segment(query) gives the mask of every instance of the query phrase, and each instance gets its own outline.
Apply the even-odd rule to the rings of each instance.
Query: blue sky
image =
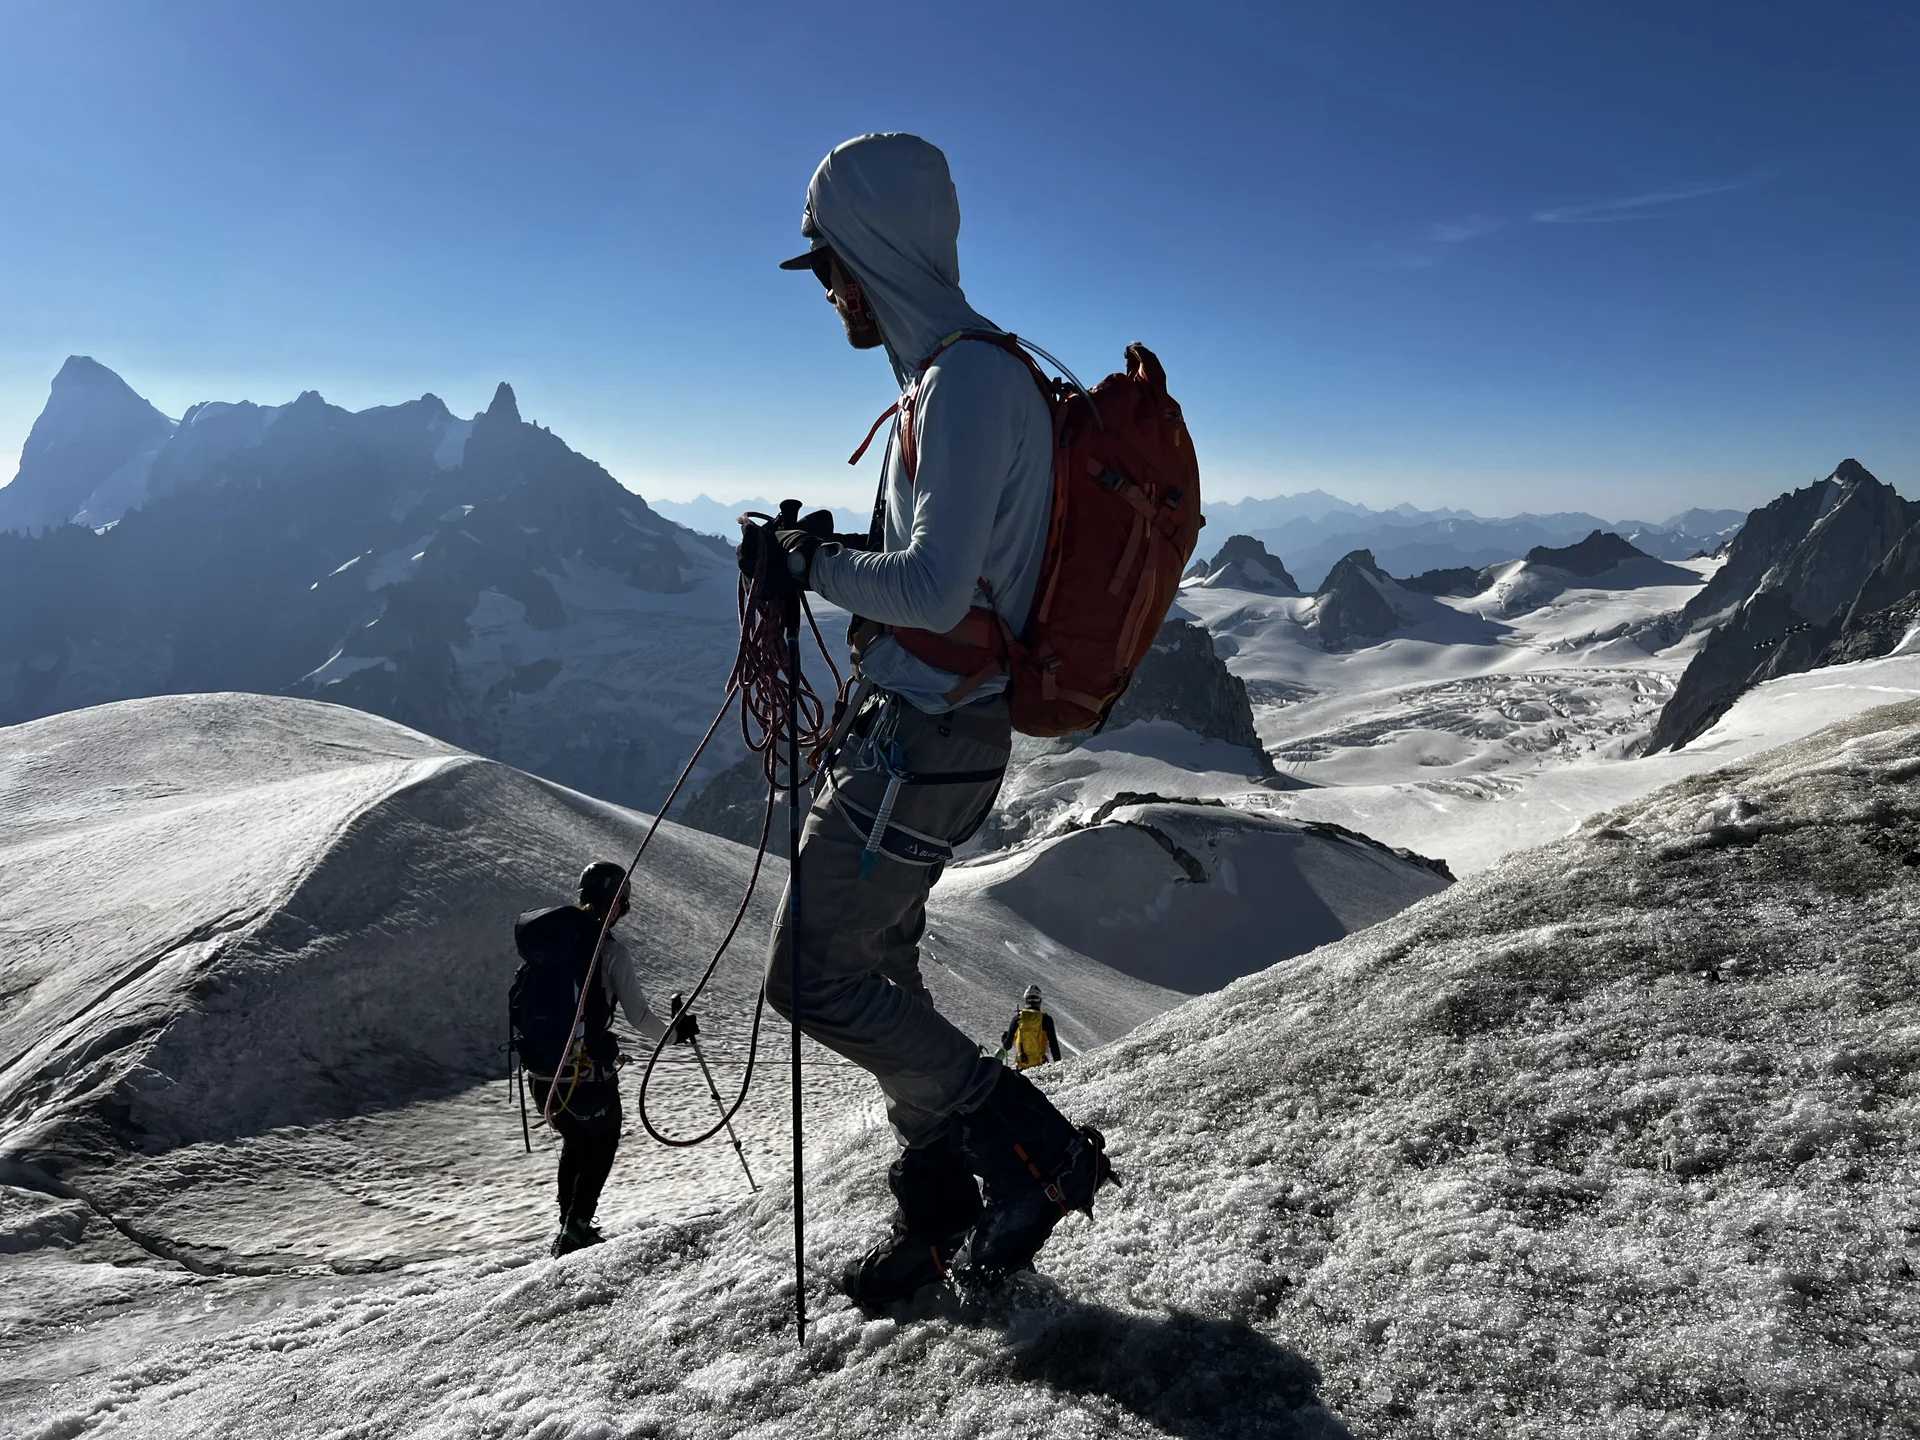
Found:
[[[807,177],[833,143],[867,130],[913,129],[947,150],[962,198],[962,277],[976,306],[1092,377],[1140,338],[1161,352],[1219,498],[1323,487],[1360,501],[1661,517],[1692,504],[1747,506],[1825,474],[1846,454],[1920,496],[1920,86],[1920,8],[1903,3],[1309,3],[1241,7],[1047,4],[762,6],[99,3],[0,5],[0,476],[11,464],[63,356],[90,352],[173,415],[201,398],[283,400],[308,387],[354,409],[432,391],[469,413],[509,378],[524,409],[646,495],[793,494],[857,507],[871,487],[843,458],[891,396],[883,362],[847,350],[813,280],[772,268],[794,250]]]

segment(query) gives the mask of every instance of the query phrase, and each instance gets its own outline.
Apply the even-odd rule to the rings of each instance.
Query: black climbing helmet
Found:
[[[1024,993],[1023,1000],[1024,1005],[1029,1008],[1038,1008],[1042,1001],[1041,989],[1036,985],[1030,985]]]
[[[617,896],[626,880],[626,869],[615,862],[597,861],[586,867],[579,877],[579,899],[582,904],[596,910],[608,908]]]

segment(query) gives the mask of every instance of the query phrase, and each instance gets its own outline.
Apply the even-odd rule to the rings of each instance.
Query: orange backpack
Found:
[[[1110,375],[1090,390],[1046,377],[1015,335],[967,330],[949,337],[918,366],[922,375],[946,348],[965,339],[995,344],[1023,360],[1049,405],[1055,438],[1054,489],[1047,543],[1028,621],[1020,636],[990,607],[974,606],[955,629],[942,633],[900,626],[889,631],[910,655],[964,678],[945,698],[956,705],[992,676],[1008,673],[1012,726],[1023,734],[1052,738],[1101,723],[1157,637],[1203,526],[1197,459],[1178,404],[1168,395],[1162,364],[1142,343],[1126,347],[1127,371]],[[917,469],[912,426],[917,386],[899,404],[902,459],[910,483]]]

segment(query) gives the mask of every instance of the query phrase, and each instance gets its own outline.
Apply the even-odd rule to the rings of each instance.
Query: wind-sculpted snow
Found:
[[[564,1262],[514,1259],[439,1271],[264,1319],[201,1345],[159,1350],[39,1412],[27,1435],[207,1436],[238,1424],[284,1434],[457,1436],[1032,1435],[1617,1437],[1914,1434],[1920,1399],[1920,1298],[1910,1252],[1920,1226],[1910,1165],[1920,1138],[1920,703],[1875,710],[1794,746],[1670,786],[1348,939],[1189,1003],[1046,1079],[1070,1116],[1102,1127],[1126,1184],[1056,1232],[1037,1277],[974,1309],[935,1293],[887,1318],[864,1318],[809,1276],[815,1327],[804,1349],[792,1334],[785,1188],[700,1220],[641,1228]],[[876,1126],[816,1151],[809,1173],[812,1256],[823,1270],[880,1229],[890,1139]]]

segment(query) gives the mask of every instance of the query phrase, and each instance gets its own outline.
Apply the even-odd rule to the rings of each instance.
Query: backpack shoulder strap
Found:
[[[1005,332],[982,330],[962,330],[945,337],[934,350],[916,364],[916,382],[899,403],[902,460],[909,482],[914,482],[917,470],[917,457],[913,426],[913,414],[921,383],[926,373],[946,350],[959,342],[969,340],[990,344],[1016,356],[1026,367],[1052,411],[1057,401],[1054,387],[1015,335]]]
[[[965,339],[991,344],[1016,356],[1025,366],[1054,414],[1056,444],[1060,430],[1059,399],[1055,385],[1049,380],[1015,334],[984,330],[961,330],[948,335],[916,365],[916,379],[912,388],[879,415],[848,460],[849,466],[858,465],[884,422],[898,415],[902,464],[910,485],[917,477],[917,451],[913,428],[913,413],[921,379],[945,350]],[[876,547],[882,538],[885,512],[885,470],[879,480],[869,533]]]

